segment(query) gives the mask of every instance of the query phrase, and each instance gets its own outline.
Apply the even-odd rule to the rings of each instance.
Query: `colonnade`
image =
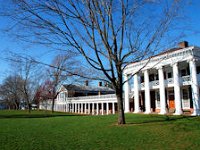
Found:
[[[84,103],[76,102],[72,102],[74,103],[69,103],[65,104],[66,106],[66,110],[64,111],[69,112],[83,114],[101,115],[108,114],[106,115],[111,114],[115,114],[116,112],[115,105],[118,103],[114,102],[102,102],[96,103],[98,102],[91,102],[93,103],[89,102]]]
[[[190,72],[190,83],[192,91],[193,110],[193,114],[191,115],[200,115],[199,106],[200,106],[199,97],[199,87],[197,77],[196,64],[194,59],[188,60]],[[173,73],[173,86],[174,90],[175,106],[175,115],[180,115],[183,113],[182,108],[182,102],[180,89],[181,89],[180,75],[179,74],[178,62],[171,64],[172,69]],[[159,88],[160,98],[160,114],[165,114],[167,113],[166,108],[166,92],[165,94],[166,85],[164,77],[164,67],[166,66],[160,66],[156,68],[158,71],[159,83],[158,90]],[[151,69],[146,69],[141,71],[144,75],[144,79],[145,105],[145,113],[149,114],[150,112],[151,114],[151,106],[150,91],[149,70]],[[139,81],[139,75],[140,74],[136,73],[133,78],[134,82],[134,112],[137,113],[141,111],[139,107],[139,93],[141,89],[141,87]],[[126,81],[124,89],[125,99],[125,112],[130,112],[130,108],[129,95],[130,89],[128,81],[127,83]],[[125,75],[124,78],[126,80],[128,79],[128,75]]]

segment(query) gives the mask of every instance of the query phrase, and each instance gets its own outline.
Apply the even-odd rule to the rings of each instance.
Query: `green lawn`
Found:
[[[142,149],[171,149],[169,150],[178,149],[194,149],[196,150],[200,148],[200,117],[167,116],[155,115],[146,115],[126,114],[127,125],[121,126],[116,126],[117,115],[101,116],[82,116],[60,113],[54,113],[53,115],[50,113],[39,111],[35,111],[30,114],[24,111],[0,111],[0,150],[8,149],[9,150],[34,150],[53,150],[57,149],[68,150],[83,149],[87,150],[92,149],[100,149],[104,150],[109,149],[119,150],[128,149],[134,149],[138,150]]]

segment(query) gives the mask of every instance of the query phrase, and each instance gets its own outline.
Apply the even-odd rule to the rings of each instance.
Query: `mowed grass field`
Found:
[[[120,126],[116,125],[117,115],[99,116],[84,116],[62,113],[57,113],[51,114],[50,112],[34,111],[30,114],[25,111],[0,111],[0,150],[58,150],[56,149],[65,150],[89,150],[89,149],[93,150],[98,149],[107,150],[111,149],[118,150],[134,149],[138,150],[163,149],[175,150],[180,149],[186,149],[184,150],[192,149],[196,150],[200,148],[200,117],[173,116],[130,114],[126,114],[126,125]]]

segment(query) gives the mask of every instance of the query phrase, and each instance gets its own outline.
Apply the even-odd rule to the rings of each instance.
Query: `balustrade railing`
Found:
[[[112,99],[116,98],[116,95],[114,94],[106,94],[108,95],[104,95],[92,96],[86,96],[74,97],[70,97],[66,99],[70,101],[71,100],[81,100],[94,99],[107,99],[114,98]]]
[[[158,86],[159,84],[159,80],[155,80],[155,81],[150,82],[150,86]]]
[[[190,80],[190,75],[186,76],[184,76],[180,77],[180,82],[183,84],[188,84],[188,83],[191,79]],[[159,86],[159,80],[155,80],[157,81],[152,81],[148,84],[150,84],[150,87],[154,87]],[[165,85],[169,85],[174,83],[174,79],[173,78],[169,78],[165,80]],[[145,88],[145,83],[144,82],[140,84],[140,88],[142,89]],[[196,77],[198,78],[198,82],[200,83],[200,74]]]
[[[189,76],[184,76],[180,79],[182,79],[182,82],[186,82],[190,81],[190,76],[188,75]]]
[[[173,78],[167,78],[169,79],[165,80],[165,84],[167,85],[175,83],[174,82]]]

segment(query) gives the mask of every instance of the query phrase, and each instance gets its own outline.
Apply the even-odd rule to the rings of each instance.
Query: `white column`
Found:
[[[193,107],[193,114],[191,115],[197,116],[195,115],[200,115],[199,104],[200,106],[199,101],[199,87],[197,77],[196,64],[194,59],[189,62],[190,70],[191,86],[192,93]]]
[[[106,112],[108,116],[109,113],[109,103],[107,101],[106,106]]]
[[[125,110],[124,108],[125,113],[126,113],[130,112],[129,107],[130,107],[129,104],[130,106],[129,101],[129,89],[128,76],[126,75],[124,75],[124,81],[128,81],[126,82],[125,82],[124,86],[124,90],[125,104]]]
[[[77,103],[75,103],[75,113],[79,112],[77,110]]]
[[[81,114],[83,114],[83,103],[81,103]]]
[[[165,83],[163,69],[161,66],[158,70],[159,80],[159,85],[160,99],[160,114],[166,114],[167,113],[166,110],[166,104],[165,89]]]
[[[94,103],[92,103],[92,115],[94,115],[95,114]]]
[[[78,105],[78,113],[82,112],[80,110],[80,103],[76,104]]]
[[[96,115],[99,115],[99,105],[100,104],[96,103]]]
[[[64,104],[65,112],[67,112],[67,103]]]
[[[149,75],[148,70],[146,70],[144,71],[144,75],[145,89],[145,113],[147,114],[151,113],[150,106],[151,108],[150,103],[151,105],[150,98],[150,92],[149,79]]]
[[[88,114],[90,114],[90,103],[88,103]]]
[[[74,103],[72,103],[72,112],[74,113],[75,112],[74,109]]]
[[[174,87],[175,101],[175,110],[176,108],[174,115],[178,115],[182,114],[181,98],[180,93],[180,87],[179,76],[178,63],[174,63],[176,64],[173,64],[173,71]]]
[[[68,102],[67,107],[68,112],[70,112],[70,104]]]
[[[139,87],[138,74],[135,74],[134,77],[134,113],[139,113],[140,112],[139,101]]]
[[[84,111],[85,115],[87,112],[86,111],[87,107],[87,103],[85,103],[85,107]]]
[[[70,106],[67,102],[67,112],[70,112]]]
[[[104,103],[101,104],[102,108],[101,106],[102,114],[103,116],[104,114]]]
[[[112,106],[112,111],[114,115],[115,113],[115,103],[113,101]]]
[[[66,110],[65,108],[66,112],[68,112],[68,104],[66,102],[65,106]]]

